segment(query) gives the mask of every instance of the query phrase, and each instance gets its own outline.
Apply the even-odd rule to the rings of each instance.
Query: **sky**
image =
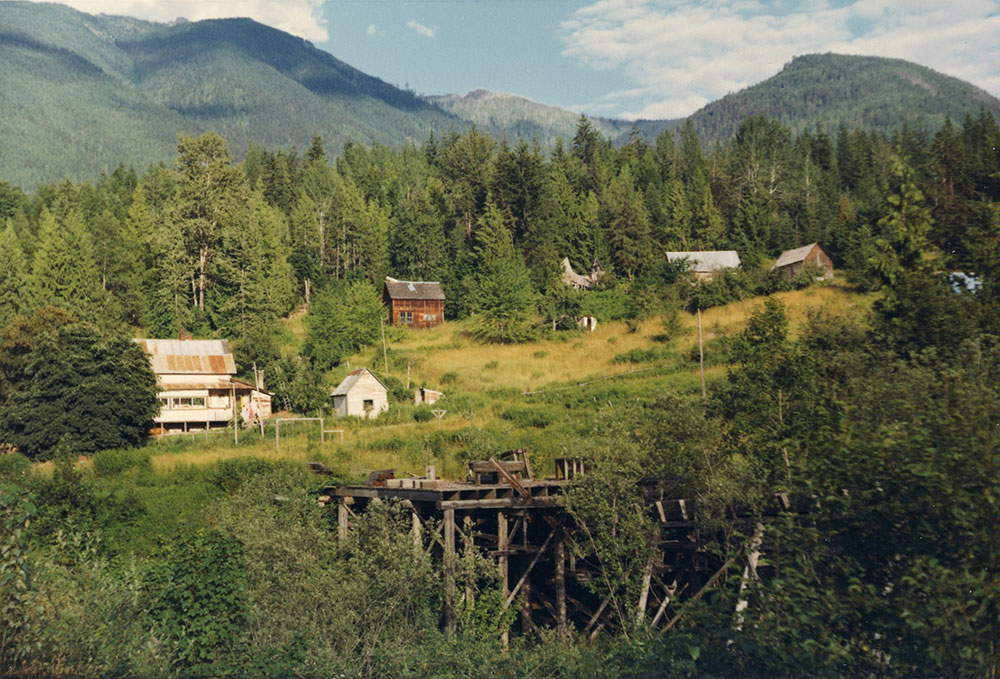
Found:
[[[707,103],[773,76],[795,55],[830,52],[902,58],[966,80],[996,96],[1000,95],[1000,0],[710,0],[699,2],[668,0],[65,0],[65,4],[90,13],[120,14],[158,21],[245,16],[304,38],[343,61],[371,75],[422,94],[464,93],[480,88],[517,95],[594,116],[659,119],[686,117]]]

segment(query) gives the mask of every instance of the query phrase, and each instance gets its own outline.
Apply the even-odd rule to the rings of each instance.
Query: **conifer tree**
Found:
[[[534,302],[534,296],[529,273],[521,255],[515,249],[510,231],[504,223],[502,214],[492,201],[488,198],[485,213],[479,220],[476,251],[478,263],[478,271],[468,292],[468,302],[476,317],[474,332],[479,338],[490,342],[505,343],[524,341],[531,337],[527,325]]]
[[[613,185],[613,216],[609,226],[608,239],[616,268],[631,279],[643,271],[650,260],[652,252],[652,241],[649,223],[649,219],[641,193],[634,188],[630,171],[627,166]]]
[[[0,232],[0,328],[5,327],[15,316],[26,312],[31,306],[29,279],[29,271],[27,260],[13,227],[13,221],[8,219],[5,226]]]

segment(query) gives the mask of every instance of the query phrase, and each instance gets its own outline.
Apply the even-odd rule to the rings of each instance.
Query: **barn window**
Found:
[[[400,323],[405,323],[409,324],[413,322],[413,311],[399,311],[399,317]]]

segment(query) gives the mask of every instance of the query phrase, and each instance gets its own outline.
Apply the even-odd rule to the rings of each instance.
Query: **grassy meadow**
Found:
[[[433,330],[415,331],[387,327],[385,356],[380,345],[368,347],[350,357],[329,377],[334,385],[353,368],[365,365],[382,377],[388,365],[389,378],[413,389],[424,386],[447,394],[437,406],[447,411],[440,423],[422,407],[390,397],[390,411],[374,422],[326,417],[325,430],[343,430],[343,444],[339,434],[328,434],[321,444],[316,421],[282,425],[280,451],[276,448],[272,424],[262,438],[258,432],[241,431],[238,446],[231,431],[171,438],[147,446],[152,471],[169,475],[184,474],[186,470],[245,458],[301,464],[320,460],[335,470],[337,480],[357,481],[374,469],[395,468],[397,475],[423,475],[427,465],[434,465],[439,477],[462,478],[467,459],[479,459],[509,448],[529,447],[537,470],[551,474],[553,457],[572,454],[574,443],[593,426],[593,413],[606,407],[651,400],[665,393],[693,393],[700,390],[696,315],[681,313],[677,331],[667,337],[663,317],[654,316],[631,326],[624,321],[599,323],[595,332],[562,332],[520,345],[483,345],[472,337],[465,322],[448,322]],[[876,297],[838,284],[775,294],[786,306],[791,331],[794,335],[811,314],[863,315]],[[706,310],[702,315],[708,389],[714,380],[725,379],[726,340],[741,331],[751,313],[763,303],[760,297]],[[301,312],[286,318],[287,353],[297,352],[306,335]]]

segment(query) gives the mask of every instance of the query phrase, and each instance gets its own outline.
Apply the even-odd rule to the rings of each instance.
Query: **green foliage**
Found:
[[[502,418],[509,421],[522,428],[536,428],[543,429],[551,424],[551,417],[541,409],[537,407],[512,407],[505,410],[500,414]]]
[[[427,422],[434,418],[434,415],[431,408],[425,405],[417,406],[413,411],[413,420],[417,422]]]
[[[527,326],[528,315],[534,306],[534,297],[528,272],[521,255],[514,248],[511,236],[498,209],[491,202],[479,224],[477,254],[479,262],[479,270],[468,293],[470,307],[476,314],[475,333],[478,338],[489,342],[502,343],[522,342],[530,338],[531,334]]]
[[[110,477],[122,474],[134,468],[139,474],[152,472],[152,465],[149,451],[143,450],[119,450],[103,450],[96,453],[93,458],[92,462],[95,475],[99,477]]]
[[[12,384],[12,391],[0,405],[0,431],[29,457],[48,459],[57,443],[65,436],[70,436],[75,453],[92,453],[99,450],[135,446],[145,438],[158,408],[156,380],[145,354],[137,344],[119,335],[103,335],[87,324],[74,324],[56,330],[40,338],[28,356],[25,378]]]
[[[0,615],[0,665],[9,669],[16,667],[26,654],[25,628],[27,620],[27,603],[25,595],[29,587],[29,565],[24,532],[37,510],[30,495],[23,489],[10,483],[0,482],[0,519],[3,529],[0,535]]]
[[[245,650],[248,607],[245,552],[241,543],[216,531],[200,531],[191,535],[180,536],[163,546],[156,565],[146,577],[146,586],[152,603],[151,616],[157,623],[158,632],[170,654],[172,666],[187,674],[224,675],[233,671],[233,661]]]
[[[313,360],[320,366],[327,367],[338,365],[343,357],[357,350],[362,346],[376,342],[380,336],[385,311],[378,291],[367,281],[357,281],[332,287],[317,296],[306,319],[309,331],[308,350]]]

